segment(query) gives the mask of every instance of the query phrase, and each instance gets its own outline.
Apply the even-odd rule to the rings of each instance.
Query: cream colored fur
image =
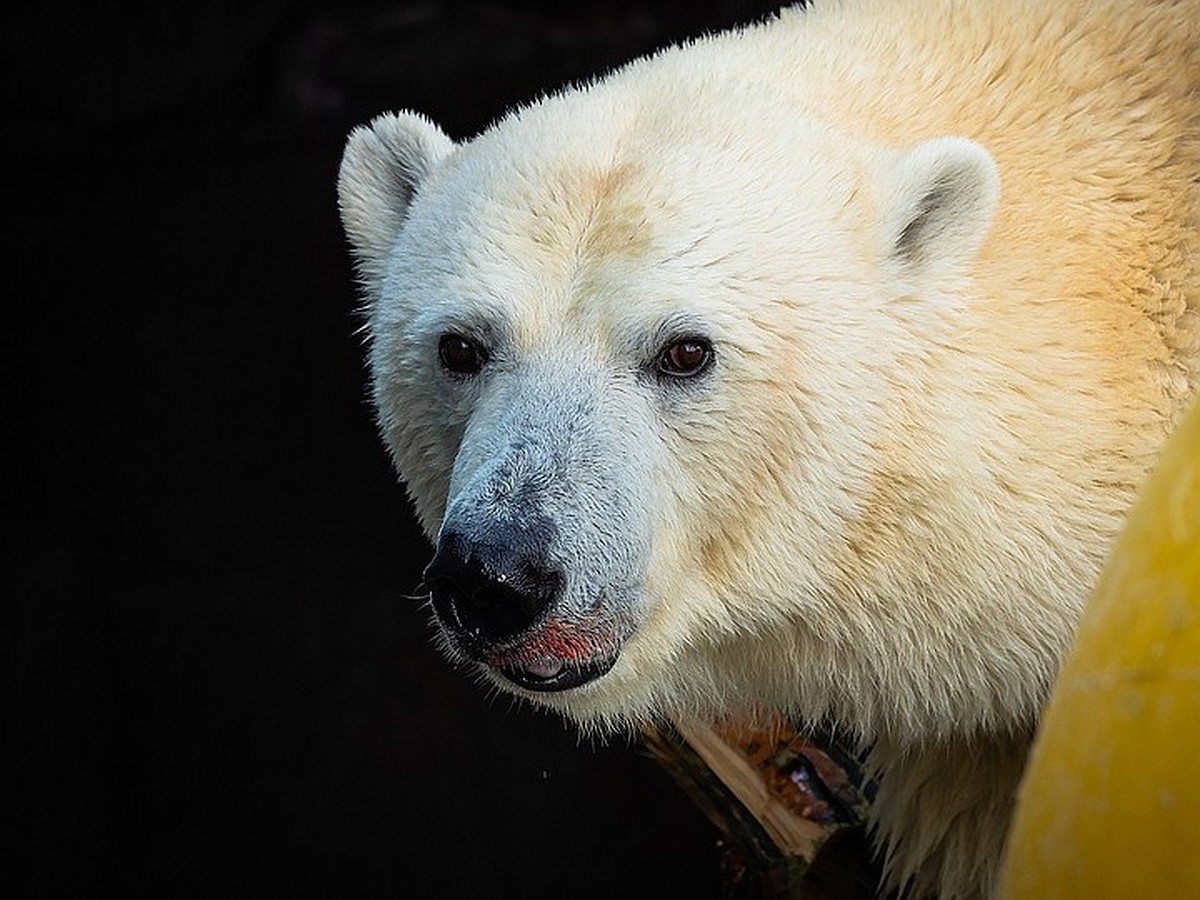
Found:
[[[455,146],[426,120],[386,116],[351,136],[340,180],[341,204],[368,298],[376,395],[383,430],[430,536],[443,520],[457,447],[474,414],[463,399],[421,405],[429,373],[416,368],[403,342],[460,302],[514,317],[515,347],[532,353],[556,342],[602,370],[616,357],[617,336],[680,310],[699,309],[718,336],[720,379],[701,402],[629,413],[650,438],[633,451],[655,475],[649,563],[634,632],[609,675],[570,692],[534,697],[593,729],[624,728],[660,715],[705,718],[771,709],[834,722],[872,747],[881,788],[875,822],[891,885],[944,897],[982,897],[992,892],[1014,791],[1030,737],[1086,598],[1135,492],[1200,378],[1200,3],[1062,0],[818,0],[814,9],[639,60],[606,79],[516,111],[473,141]]]

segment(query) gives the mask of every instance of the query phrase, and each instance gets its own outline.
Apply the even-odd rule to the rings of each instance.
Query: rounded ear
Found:
[[[989,233],[999,205],[1000,181],[995,162],[987,150],[974,141],[957,137],[941,137],[924,142],[888,161],[881,172],[885,251],[904,268],[919,273],[944,263],[961,264],[973,259]]]
[[[350,242],[362,276],[369,284],[377,283],[388,254],[400,232],[409,204],[420,185],[440,162],[454,149],[455,144],[439,127],[422,115],[410,112],[381,114],[365,126],[358,126],[350,134],[344,149],[338,176],[338,201],[343,227]]]

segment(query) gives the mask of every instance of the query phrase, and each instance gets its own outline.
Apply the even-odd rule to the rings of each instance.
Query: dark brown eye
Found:
[[[440,338],[438,351],[441,364],[450,372],[460,375],[469,375],[477,373],[486,361],[486,353],[480,345],[471,339],[452,333],[446,333]]]
[[[657,359],[657,368],[660,373],[675,377],[688,377],[696,375],[706,369],[712,358],[712,347],[706,340],[695,338],[689,338],[673,342],[664,347]]]

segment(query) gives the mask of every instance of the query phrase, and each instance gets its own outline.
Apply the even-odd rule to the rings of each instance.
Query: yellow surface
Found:
[[[1068,898],[1200,898],[1200,402],[1173,435],[1138,500],[1083,617],[1077,641],[1064,666],[1036,742],[1021,790],[1000,892],[1003,900],[1064,900]]]

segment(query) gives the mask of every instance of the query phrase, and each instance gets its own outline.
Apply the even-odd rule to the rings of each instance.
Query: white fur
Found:
[[[424,117],[385,116],[351,135],[339,179],[340,205],[368,298],[373,388],[383,434],[431,538],[450,513],[477,522],[504,511],[498,478],[513,489],[539,485],[560,531],[552,552],[571,582],[552,624],[621,653],[608,675],[564,694],[528,695],[595,729],[623,728],[651,719],[753,715],[764,709],[833,721],[871,746],[882,789],[874,814],[892,885],[954,898],[990,892],[1024,750],[1090,588],[1133,494],[1200,374],[1200,7],[1192,0],[1150,4],[845,0],[641,59],[602,80],[513,112],[474,140],[456,146]],[[716,349],[712,372],[683,391],[646,375],[665,333],[703,331]],[[478,331],[493,357],[471,381],[447,379],[437,366],[437,336],[450,328]]]

